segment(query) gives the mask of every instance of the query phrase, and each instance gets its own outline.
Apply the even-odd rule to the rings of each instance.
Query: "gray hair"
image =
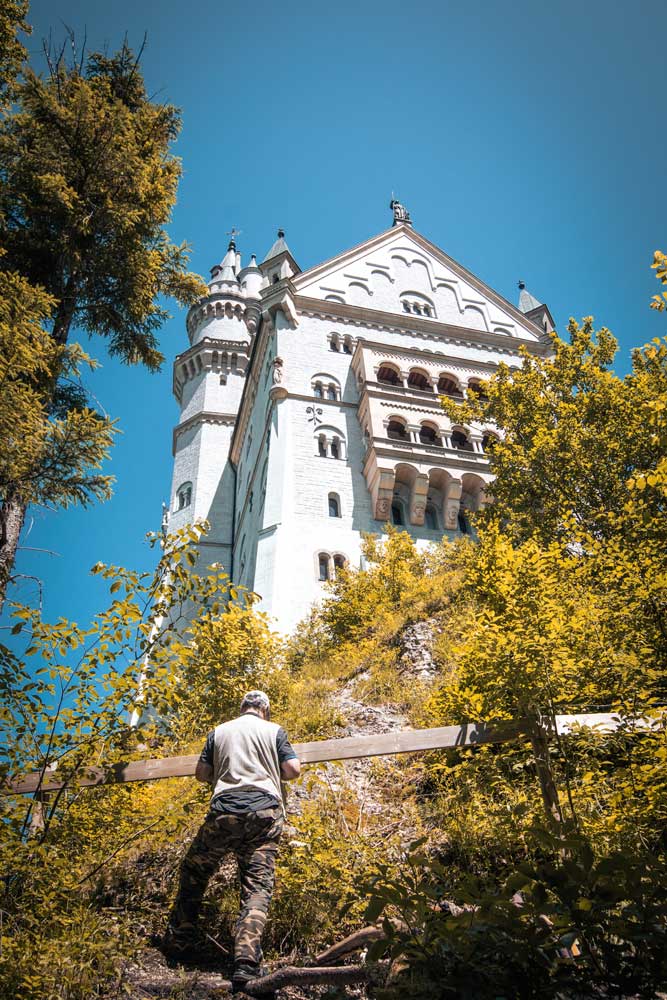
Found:
[[[251,709],[264,711],[268,713],[270,709],[270,701],[267,695],[263,692],[259,690],[253,690],[246,693],[242,700],[240,708],[241,714]]]

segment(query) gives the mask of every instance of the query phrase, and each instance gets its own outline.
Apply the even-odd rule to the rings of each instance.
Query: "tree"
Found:
[[[443,399],[443,407],[453,420],[479,420],[496,424],[503,436],[490,453],[494,500],[483,520],[499,521],[519,540],[535,536],[547,545],[554,539],[568,540],[573,529],[590,532],[594,537],[607,537],[614,532],[614,520],[623,510],[628,498],[628,482],[635,470],[654,470],[659,457],[653,432],[644,419],[644,408],[667,391],[667,368],[658,366],[650,379],[645,376],[640,353],[633,354],[633,372],[622,380],[610,370],[618,344],[605,327],[595,334],[590,316],[580,324],[570,319],[568,343],[553,334],[553,355],[548,359],[537,358],[524,351],[519,371],[502,364],[492,379],[485,383],[488,401],[470,400],[463,405]]]
[[[107,499],[111,488],[111,477],[98,471],[102,462],[107,456],[116,430],[112,421],[99,415],[84,404],[77,405],[79,371],[83,364],[95,365],[78,345],[58,345],[45,328],[52,306],[51,298],[16,274],[0,271],[0,439],[3,443],[0,459],[0,497],[17,490],[25,503],[67,506],[72,503],[87,504],[94,499]],[[11,569],[11,548],[6,541],[20,529],[18,523],[12,523],[12,516],[19,518],[21,509],[6,503],[0,509],[0,596],[4,591]],[[59,382],[55,395],[45,399],[44,386],[49,384],[54,371],[59,371]]]
[[[42,78],[25,65],[18,83],[12,84],[15,106],[0,125],[0,234],[6,271],[20,275],[34,289],[44,290],[51,303],[49,330],[55,344],[63,348],[75,327],[106,338],[110,353],[130,364],[141,363],[155,371],[162,363],[156,335],[167,314],[160,300],[169,295],[182,304],[191,304],[206,289],[200,278],[186,271],[187,247],[170,242],[164,228],[175,202],[180,165],[169,149],[181,126],[176,108],[151,101],[147,95],[137,59],[126,44],[113,57],[97,54],[70,66],[62,57],[49,61],[49,73]],[[1,558],[5,568],[13,564],[28,497],[18,482],[9,482],[2,490],[2,517],[5,528]],[[63,372],[56,364],[39,382],[46,410],[50,410]],[[22,7],[15,4],[15,24]],[[6,584],[0,578],[0,598]],[[6,78],[15,70],[16,56]]]
[[[168,704],[184,646],[175,637],[185,623],[184,607],[195,607],[203,617],[220,613],[230,580],[217,566],[204,573],[192,573],[203,527],[189,527],[164,539],[150,536],[162,549],[154,572],[140,573],[98,563],[92,571],[109,584],[110,603],[85,628],[63,618],[51,624],[36,608],[15,607],[15,652],[0,643],[0,776],[35,771],[45,778],[54,770],[62,784],[57,791],[34,796],[0,796],[2,879],[0,890],[3,947],[0,951],[0,997],[4,1000],[19,996],[34,1000],[57,996],[77,1000],[105,994],[130,950],[137,920],[126,900],[122,909],[105,907],[95,895],[99,880],[119,855],[126,854],[152,831],[160,844],[188,824],[187,812],[203,797],[191,784],[161,789],[111,785],[82,790],[80,782],[90,766],[107,770],[120,760],[154,755],[165,735],[160,716]],[[144,714],[139,726],[129,727],[129,715],[148,703],[158,711]],[[155,621],[168,618],[171,628],[155,629]]]
[[[451,419],[495,422],[502,436],[491,455],[494,505],[477,517],[478,545],[451,549],[451,559],[460,569],[460,590],[453,595],[451,620],[460,622],[449,665],[431,702],[432,717],[442,723],[524,716],[529,743],[478,749],[451,760],[429,760],[425,770],[444,801],[439,816],[446,836],[458,801],[467,796],[474,825],[490,825],[489,841],[502,846],[483,862],[484,879],[469,874],[475,866],[444,863],[417,844],[398,879],[381,874],[372,887],[371,920],[388,905],[399,908],[404,929],[388,923],[390,954],[406,956],[408,969],[387,996],[432,997],[445,982],[453,995],[498,996],[654,996],[665,985],[665,820],[667,816],[667,750],[665,724],[667,636],[667,341],[656,340],[633,352],[631,374],[619,379],[610,369],[617,345],[607,330],[594,334],[591,318],[570,323],[568,344],[554,336],[552,357],[543,361],[525,353],[519,371],[503,366],[485,385],[488,401],[442,402]],[[605,709],[619,715],[620,727],[613,733],[582,731],[547,742],[543,727],[554,729],[554,714]],[[445,915],[432,903],[445,897],[468,908]],[[666,256],[656,252],[654,266],[662,283],[667,284]],[[664,309],[665,295],[655,297],[653,308]]]
[[[15,92],[16,83],[21,67],[26,56],[26,49],[16,35],[19,30],[29,34],[30,28],[25,20],[28,9],[28,0],[0,0],[0,112],[4,113],[10,104]]]

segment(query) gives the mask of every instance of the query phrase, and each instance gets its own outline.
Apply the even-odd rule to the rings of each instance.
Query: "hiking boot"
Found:
[[[155,935],[151,938],[151,945],[156,948],[168,959],[178,962],[183,962],[188,963],[196,961],[200,956],[200,949],[194,939],[190,938],[179,938],[171,934],[168,929],[163,936]]]
[[[242,993],[247,983],[251,980],[258,978],[263,974],[261,969],[259,963],[247,961],[240,961],[235,964],[232,980],[232,994]]]

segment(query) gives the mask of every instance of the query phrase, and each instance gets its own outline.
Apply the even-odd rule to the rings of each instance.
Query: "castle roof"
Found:
[[[536,299],[526,288],[524,281],[519,281],[518,286],[520,290],[518,309],[525,314],[530,312],[535,309],[540,308],[543,304]]]
[[[277,238],[272,246],[264,258],[262,264],[267,262],[283,253],[287,253],[292,256],[291,252],[285,240],[285,232],[280,228],[277,233]]]

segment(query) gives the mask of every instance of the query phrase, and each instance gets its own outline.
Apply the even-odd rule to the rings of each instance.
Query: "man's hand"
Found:
[[[203,783],[211,783],[213,776],[213,770],[212,766],[199,760],[196,765],[195,775],[195,779]]]
[[[282,778],[287,781],[297,778],[300,775],[301,767],[300,761],[295,757],[281,763],[280,768]]]

